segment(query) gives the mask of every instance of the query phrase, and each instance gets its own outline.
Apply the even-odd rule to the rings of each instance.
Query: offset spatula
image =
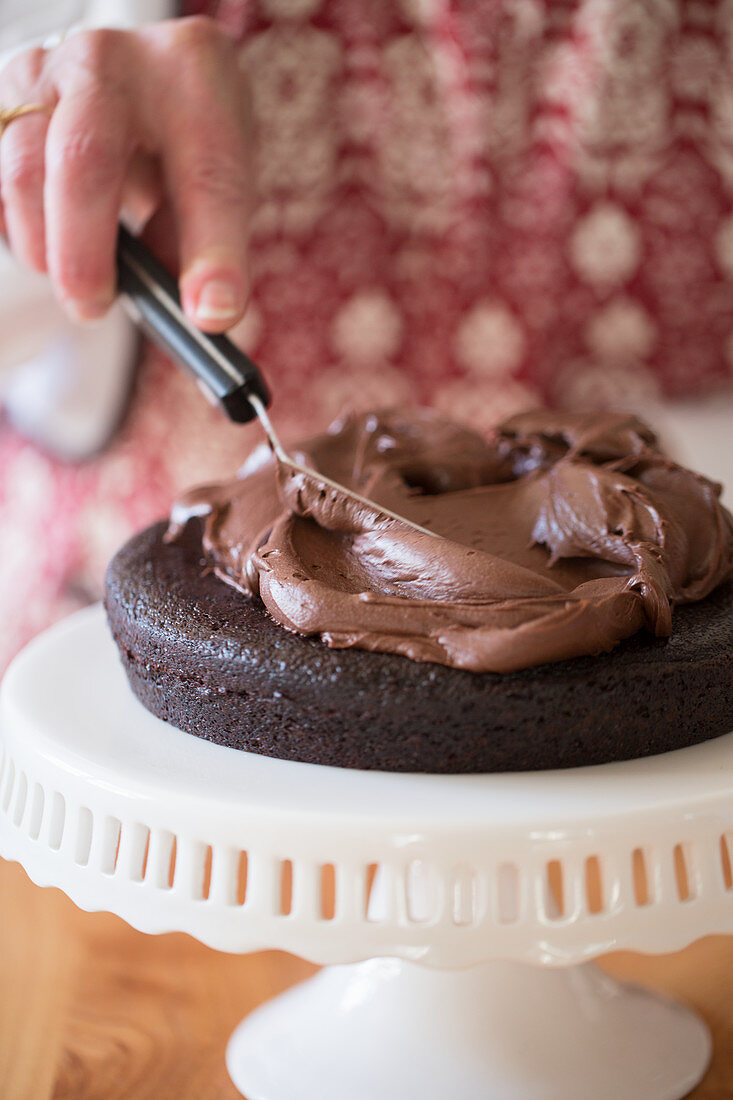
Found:
[[[373,514],[375,519],[384,517],[396,520],[426,535],[439,536],[294,460],[284,449],[274,429],[266,410],[270,400],[269,390],[256,364],[225,335],[214,335],[202,332],[188,319],[181,306],[176,281],[140,240],[121,227],[119,233],[117,255],[119,288],[134,319],[146,333],[194,377],[208,395],[218,402],[232,421],[245,424],[257,416],[279,463],[321,487],[325,486],[347,495]]]

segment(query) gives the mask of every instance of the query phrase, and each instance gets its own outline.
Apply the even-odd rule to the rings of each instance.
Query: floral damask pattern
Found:
[[[717,4],[661,0],[590,0],[485,4],[442,0],[365,5],[359,0],[329,0],[289,5],[242,3],[250,18],[242,46],[242,63],[251,80],[259,134],[259,204],[253,237],[254,301],[263,306],[259,339],[252,349],[279,372],[283,394],[302,384],[302,365],[284,356],[283,326],[295,324],[292,289],[307,280],[311,298],[294,311],[311,320],[311,355],[322,366],[373,362],[376,354],[406,373],[417,399],[432,400],[456,379],[521,380],[528,392],[550,400],[573,400],[571,361],[625,378],[631,366],[655,377],[658,389],[677,396],[728,381],[732,305],[731,187],[727,182],[733,64],[730,33]],[[284,238],[299,244],[292,266],[273,273],[267,249]],[[384,333],[374,335],[378,315],[384,318]]]
[[[239,40],[241,65],[251,84],[256,138],[251,307],[236,336],[262,363],[275,389],[274,417],[287,436],[321,425],[344,406],[422,400],[480,427],[540,399],[572,405],[640,403],[661,393],[682,397],[733,379],[733,0],[338,0],[189,0],[185,9],[211,13]],[[0,512],[4,549],[0,570],[4,631],[0,633],[0,662],[46,622],[98,592],[104,563],[126,534],[166,511],[174,493],[187,483],[228,473],[258,438],[258,428],[235,429],[205,405],[190,382],[150,352],[141,366],[133,407],[115,444],[93,464],[72,468],[39,454],[5,427],[0,432]]]

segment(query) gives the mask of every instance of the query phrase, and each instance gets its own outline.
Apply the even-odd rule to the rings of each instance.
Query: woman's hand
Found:
[[[14,253],[31,268],[49,273],[61,302],[76,319],[91,319],[102,315],[116,296],[115,248],[118,220],[123,209],[138,227],[152,220],[174,227],[183,304],[194,321],[209,332],[227,330],[242,316],[248,295],[245,262],[250,208],[247,127],[244,91],[232,43],[209,19],[194,18],[154,24],[135,32],[100,30],[77,34],[51,50],[35,49],[18,55],[0,75],[0,104],[7,107],[40,102],[48,105],[48,112],[29,114],[11,122],[0,140],[0,219]]]

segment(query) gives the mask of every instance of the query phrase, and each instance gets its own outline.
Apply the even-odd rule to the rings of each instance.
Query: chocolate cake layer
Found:
[[[512,673],[476,673],[359,649],[331,650],[319,639],[291,634],[271,620],[260,601],[248,600],[204,569],[200,524],[191,521],[177,542],[164,544],[164,522],[138,534],[119,551],[108,568],[106,598],[109,621],[134,692],[150,711],[184,730],[217,743],[274,757],[352,768],[448,773],[544,769],[604,763],[665,752],[733,731],[733,584],[722,585],[703,601],[675,609],[673,636],[659,640],[642,631],[606,655],[576,658]]]

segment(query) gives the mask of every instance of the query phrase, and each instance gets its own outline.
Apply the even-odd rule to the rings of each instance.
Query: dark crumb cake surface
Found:
[[[271,620],[259,602],[251,602],[204,570],[198,523],[190,523],[178,543],[163,543],[163,522],[138,534],[119,551],[108,568],[105,597],[109,621],[134,693],[150,711],[186,731],[221,744],[276,757],[351,768],[452,773],[542,769],[603,763],[659,753],[710,739],[733,730],[733,583],[722,586],[704,601],[676,609],[672,637],[661,641],[641,632],[607,655],[574,659],[507,674],[469,672],[356,649],[331,650],[320,639],[293,635]]]

